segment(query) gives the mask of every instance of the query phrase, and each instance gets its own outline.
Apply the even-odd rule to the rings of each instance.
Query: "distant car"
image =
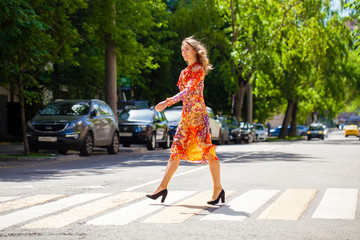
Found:
[[[355,137],[359,136],[359,127],[357,125],[353,124],[351,125],[347,125],[345,128],[345,133],[344,131],[345,137],[352,136],[357,136]]]
[[[223,134],[222,129],[222,125],[221,123],[210,107],[207,107],[207,109],[210,119],[210,126],[211,140],[215,142],[219,145],[223,144],[224,137]]]
[[[230,140],[229,128],[228,123],[228,118],[226,117],[219,117],[219,121],[221,122],[222,126],[222,133],[223,141],[225,144],[229,144]]]
[[[175,107],[175,108],[170,109],[166,109],[164,112],[165,116],[167,119],[169,124],[171,135],[171,139],[172,141],[174,136],[176,132],[176,131],[181,119],[182,112],[182,108]]]
[[[124,109],[118,116],[119,120],[119,128],[120,142],[123,146],[128,147],[132,144],[146,144],[148,150],[154,150],[157,143],[165,149],[171,147],[171,137],[170,128],[167,120],[163,112],[158,112],[151,108],[136,109],[136,108]]]
[[[109,154],[116,154],[119,149],[119,137],[118,122],[116,117],[111,109],[105,102],[96,99],[92,100],[65,100],[52,102],[47,105],[34,117],[27,123],[27,134],[30,151],[36,151],[40,149],[52,149],[56,150],[61,154],[66,154],[68,150],[73,150],[80,151],[80,155],[91,155],[94,147],[106,147]]]
[[[307,129],[307,127],[302,125],[298,125],[297,128],[297,135],[300,136],[307,136],[308,127]]]
[[[234,117],[228,117],[227,119],[227,123],[229,130],[229,137],[230,141],[234,141],[232,134],[232,131],[238,127],[238,122],[236,118]]]
[[[259,123],[255,123],[254,125],[253,123],[254,129],[255,127],[256,141],[267,141],[268,136],[268,132],[264,125]]]
[[[241,140],[246,142],[247,143],[255,142],[256,140],[256,136],[255,129],[253,125],[247,122],[240,122],[240,124],[239,126],[241,130]]]
[[[307,139],[310,140],[313,138],[319,138],[323,140],[327,137],[327,127],[320,123],[316,123],[314,124],[310,124],[309,129],[307,132]]]
[[[279,126],[275,127],[277,128],[271,129],[269,131],[269,135],[272,136],[278,137],[280,133],[282,127],[281,125]],[[289,126],[287,130],[287,136],[289,132]]]

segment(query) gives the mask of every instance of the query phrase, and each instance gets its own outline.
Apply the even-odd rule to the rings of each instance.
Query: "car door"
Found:
[[[92,109],[91,112],[95,115],[93,115],[91,120],[90,120],[92,123],[92,127],[94,138],[94,144],[97,146],[103,142],[104,135],[104,131],[103,128],[104,124],[101,113],[100,106],[97,102],[93,103]]]
[[[109,107],[105,104],[101,103],[103,104],[100,104],[100,110],[102,117],[102,128],[103,128],[101,133],[103,134],[102,139],[102,144],[108,145],[111,143],[112,139],[112,129],[113,125],[112,112]]]
[[[211,136],[212,140],[218,140],[220,136],[219,135],[221,128],[221,124],[218,119],[217,121],[215,118],[215,116],[211,108],[207,108],[209,114],[210,122],[210,128]]]

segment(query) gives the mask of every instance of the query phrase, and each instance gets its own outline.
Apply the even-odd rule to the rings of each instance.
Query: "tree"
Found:
[[[21,109],[21,119],[25,154],[29,155],[29,150],[26,133],[25,111],[24,106],[26,101],[30,103],[42,99],[42,94],[26,90],[30,88],[38,88],[38,81],[41,73],[45,71],[50,71],[52,64],[71,58],[72,54],[77,50],[74,47],[79,40],[79,36],[76,30],[72,28],[68,16],[73,13],[78,9],[87,6],[82,0],[78,0],[69,2],[64,0],[50,1],[52,2],[39,0],[30,2],[21,0],[5,0],[0,3],[1,14],[0,19],[1,28],[0,32],[1,50],[1,56],[2,60],[0,64],[1,74],[5,80],[0,82],[4,86],[12,86],[9,90],[19,97]]]

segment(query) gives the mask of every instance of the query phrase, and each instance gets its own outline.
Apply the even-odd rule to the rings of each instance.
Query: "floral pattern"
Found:
[[[193,163],[207,163],[206,155],[209,151],[213,155],[216,160],[218,160],[215,151],[215,145],[212,145],[210,131],[210,121],[203,95],[204,83],[204,71],[202,66],[196,62],[186,68],[181,72],[177,86],[179,87],[180,92],[171,98],[167,98],[166,103],[168,107],[180,101],[183,101],[183,109],[181,119],[177,129],[171,149],[171,153],[170,160],[180,158]]]

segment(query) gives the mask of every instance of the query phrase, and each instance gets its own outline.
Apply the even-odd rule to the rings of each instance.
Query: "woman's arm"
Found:
[[[204,73],[202,68],[200,67],[199,69],[193,72],[191,78],[188,83],[186,87],[180,92],[174,96],[170,98],[168,98],[163,102],[166,102],[167,105],[166,106],[168,107],[186,98],[190,93],[196,89],[200,81],[204,76]]]

